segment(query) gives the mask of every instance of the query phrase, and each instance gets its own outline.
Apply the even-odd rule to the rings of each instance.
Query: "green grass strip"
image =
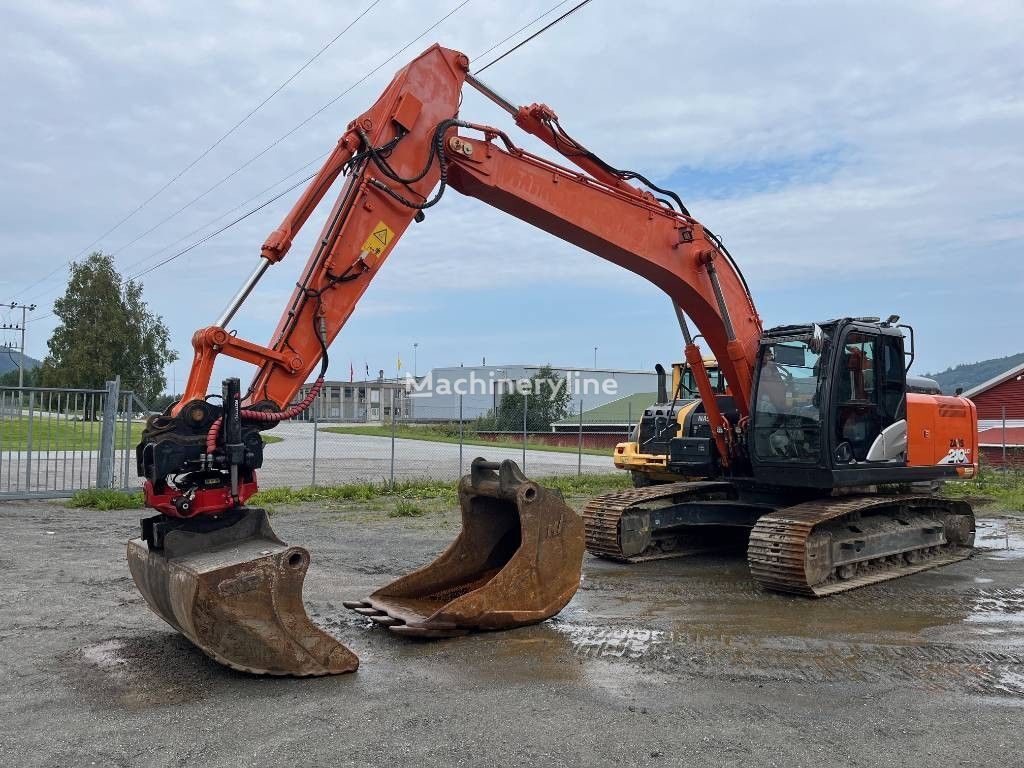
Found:
[[[460,444],[458,435],[452,435],[425,427],[396,426],[395,438],[452,444]],[[391,426],[360,425],[351,427],[321,427],[320,431],[345,435],[349,434],[390,438],[392,435]],[[462,440],[463,445],[487,446],[516,449],[521,449],[523,445],[522,440],[509,439],[487,440],[473,434],[466,434]],[[527,440],[527,449],[532,450],[576,454],[579,448],[572,446],[559,446]],[[596,448],[583,448],[582,453],[588,455],[612,456],[612,449]]]

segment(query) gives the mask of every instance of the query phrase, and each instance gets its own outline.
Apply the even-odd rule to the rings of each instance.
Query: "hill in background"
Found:
[[[969,364],[961,364],[938,373],[929,373],[925,375],[936,380],[939,384],[944,394],[953,394],[957,387],[962,387],[965,391],[999,375],[1016,366],[1024,364],[1024,352],[1013,355],[986,360]]]
[[[8,350],[0,347],[0,376],[11,371],[17,370],[20,353],[15,350]],[[27,355],[24,356],[26,370],[40,366],[41,362]]]

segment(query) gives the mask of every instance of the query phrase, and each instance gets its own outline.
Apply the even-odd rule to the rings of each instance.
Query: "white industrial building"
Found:
[[[413,420],[420,421],[447,421],[460,418],[460,396],[462,419],[474,419],[486,415],[497,407],[504,394],[521,381],[528,381],[546,366],[539,364],[507,364],[497,365],[459,366],[436,368],[417,378],[415,385],[407,385],[407,404]],[[657,378],[653,371],[589,368],[550,365],[551,369],[569,390],[575,405],[582,398],[585,410],[636,393],[657,391]]]
[[[446,422],[460,419],[470,420],[485,416],[497,407],[503,395],[536,375],[545,366],[538,364],[508,364],[502,365],[458,366],[435,368],[422,376],[354,381],[327,380],[314,406],[299,417],[308,420],[343,423],[389,423],[393,415],[401,421],[430,422]],[[657,387],[656,376],[653,371],[584,368],[568,366],[549,366],[571,395],[574,411],[582,399],[584,409],[588,410],[633,394],[655,392]],[[295,398],[300,401],[309,390],[307,382]]]

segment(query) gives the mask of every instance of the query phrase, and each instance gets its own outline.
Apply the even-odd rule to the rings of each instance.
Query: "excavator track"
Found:
[[[689,536],[679,533],[666,537],[650,536],[651,526],[643,520],[649,512],[660,507],[692,501],[715,498],[733,498],[735,493],[731,483],[711,481],[685,481],[624,490],[600,495],[591,500],[582,511],[585,527],[587,551],[598,557],[622,562],[631,563],[696,554],[713,549],[706,537],[696,533]],[[624,522],[628,530],[623,536]]]
[[[748,548],[748,562],[753,579],[766,589],[814,597],[822,597],[915,573],[969,558],[973,551],[975,524],[973,513],[968,503],[929,496],[871,496],[818,499],[761,516],[751,533]]]

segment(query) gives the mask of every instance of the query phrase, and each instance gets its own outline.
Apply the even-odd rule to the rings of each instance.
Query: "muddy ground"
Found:
[[[51,502],[0,503],[0,764],[17,766],[518,765],[938,766],[1019,764],[1024,745],[1024,520],[986,519],[979,527],[981,550],[969,561],[816,602],[760,592],[748,579],[742,557],[722,555],[621,566],[586,557],[582,589],[558,619],[517,631],[430,642],[404,640],[341,607],[436,554],[457,533],[457,516],[435,502],[423,518],[388,518],[389,503],[277,509],[272,522],[284,539],[313,550],[305,598],[310,615],[359,654],[363,664],[355,675],[305,680],[255,678],[227,670],[210,661],[150,613],[127,575],[123,542],[135,535],[138,512],[71,511]]]

